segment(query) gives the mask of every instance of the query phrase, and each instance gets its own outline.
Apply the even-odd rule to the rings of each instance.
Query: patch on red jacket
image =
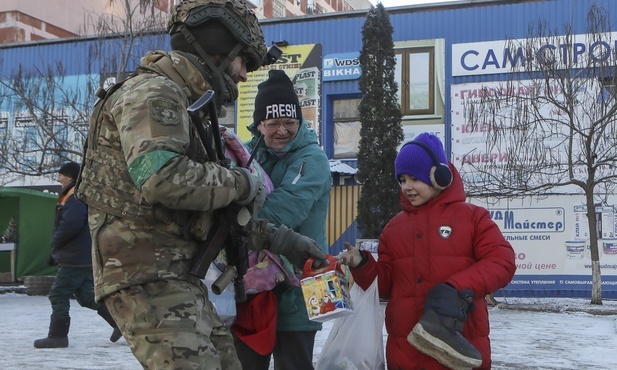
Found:
[[[447,239],[451,236],[452,232],[452,228],[449,226],[440,226],[439,229],[439,234],[443,239]]]

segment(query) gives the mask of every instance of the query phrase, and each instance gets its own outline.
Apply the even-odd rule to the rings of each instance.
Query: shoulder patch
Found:
[[[155,98],[148,101],[149,110],[149,114],[152,119],[164,125],[178,125],[181,116],[180,111],[180,106],[178,103],[171,100],[159,98]]]

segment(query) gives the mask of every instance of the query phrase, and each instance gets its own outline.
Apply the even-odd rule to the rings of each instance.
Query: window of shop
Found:
[[[398,96],[403,116],[402,123],[404,129],[413,125],[443,124],[445,103],[445,66],[444,57],[445,41],[441,39],[401,41],[395,43],[395,56],[396,60],[395,79],[398,86]],[[333,159],[356,159],[358,154],[361,127],[359,109],[360,98],[333,100],[334,142]]]
[[[7,158],[8,153],[7,148],[9,138],[8,125],[8,112],[0,112],[0,158],[8,159]]]
[[[38,136],[35,123],[31,116],[26,113],[16,115],[15,119],[15,123],[16,139],[21,145],[19,146],[24,154],[28,153],[29,154],[33,152],[38,148],[37,141]]]
[[[44,160],[51,166],[60,164],[66,161],[66,151],[70,149],[73,145],[72,141],[75,140],[75,136],[70,136],[69,134],[70,126],[68,125],[69,119],[68,115],[64,112],[59,112],[47,118],[49,123],[51,124],[51,136],[53,137],[53,141],[48,144],[48,149],[54,152],[54,156],[45,156]]]
[[[356,158],[358,153],[360,136],[360,130],[361,126],[358,107],[360,103],[360,98],[346,99],[335,100],[333,105],[334,121],[334,149],[333,158],[337,159],[350,158]]]
[[[83,143],[86,138],[88,132],[89,126],[89,121],[86,119],[89,118],[81,114],[77,114],[74,118],[74,124],[75,128],[72,134],[73,139],[69,143],[77,153],[81,152],[83,149]]]
[[[609,105],[613,104],[617,95],[617,88],[616,79],[612,77],[608,77],[601,80],[601,91],[598,97],[598,102],[605,105]]]
[[[395,50],[396,65],[395,74],[395,79],[399,87],[398,95],[398,99],[403,115],[426,115],[435,113],[435,90],[434,56],[435,52],[434,47],[420,47],[416,48]]]

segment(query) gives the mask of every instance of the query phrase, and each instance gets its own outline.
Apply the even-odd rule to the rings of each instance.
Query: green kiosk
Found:
[[[9,187],[0,187],[0,238],[0,282],[7,283],[23,282],[25,276],[42,276],[55,275],[58,268],[47,265],[50,249],[50,241],[53,228],[57,196],[40,191],[23,188]]]

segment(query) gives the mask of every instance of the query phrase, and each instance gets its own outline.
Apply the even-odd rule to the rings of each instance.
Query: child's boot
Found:
[[[407,338],[410,344],[420,351],[434,358],[442,364],[452,369],[469,369],[480,366],[482,362],[482,357],[478,350],[469,343],[461,334],[467,314],[473,307],[472,303],[475,294],[470,290],[464,290],[458,293],[455,288],[446,284],[439,284],[429,291],[424,308],[424,314]]]

